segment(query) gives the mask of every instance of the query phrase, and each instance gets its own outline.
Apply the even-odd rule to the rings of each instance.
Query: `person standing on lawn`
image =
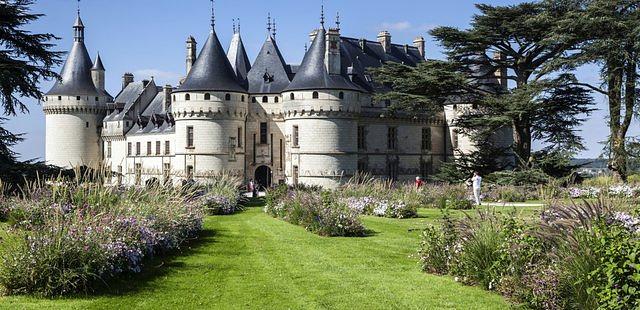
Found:
[[[481,205],[481,188],[482,178],[479,173],[478,171],[474,171],[473,176],[471,179],[472,183],[473,193],[475,199],[476,205]]]
[[[423,182],[421,178],[422,177],[416,176],[415,184],[416,188],[416,189],[420,189],[420,188],[423,184]]]

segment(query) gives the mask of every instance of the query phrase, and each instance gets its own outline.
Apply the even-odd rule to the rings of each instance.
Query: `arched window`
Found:
[[[295,96],[294,93],[290,93],[290,100],[295,100]]]
[[[227,93],[226,95],[225,93],[225,99],[226,101],[230,101],[231,99],[231,95]]]
[[[264,103],[268,103],[268,97],[267,96],[263,96],[262,98],[262,102]]]
[[[210,93],[205,93],[204,98],[204,100],[211,100],[211,96]]]
[[[314,99],[318,99],[319,97],[319,93],[317,92],[313,92],[312,94],[312,98]]]
[[[245,97],[243,94],[241,97],[241,102],[245,102]]]
[[[274,96],[274,102],[277,103],[279,102],[279,99],[277,95],[275,98]]]
[[[344,92],[340,91],[342,92],[339,92],[339,97],[338,95],[339,99],[344,99]]]
[[[185,94],[185,101],[189,101],[190,99],[190,94]]]

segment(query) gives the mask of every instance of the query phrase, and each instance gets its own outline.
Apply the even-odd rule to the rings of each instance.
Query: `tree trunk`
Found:
[[[514,146],[515,152],[518,158],[523,164],[528,163],[531,155],[531,127],[527,122],[520,120],[514,120],[513,125],[513,130]]]
[[[623,126],[621,123],[622,101],[622,97],[621,99],[624,70],[620,61],[614,60],[610,60],[607,64],[608,67],[607,76],[609,107],[610,143],[610,155],[608,167],[612,172],[615,179],[626,182],[626,160],[625,135],[622,130]]]

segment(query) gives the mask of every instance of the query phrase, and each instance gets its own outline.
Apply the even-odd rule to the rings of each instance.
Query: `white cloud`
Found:
[[[158,85],[170,84],[175,85],[178,81],[183,75],[179,73],[161,70],[159,69],[140,69],[133,72],[137,80],[147,79],[153,76],[156,83]]]
[[[407,30],[411,28],[411,23],[407,21],[401,21],[399,22],[385,22],[381,24],[379,28],[382,30],[397,31],[402,31]]]

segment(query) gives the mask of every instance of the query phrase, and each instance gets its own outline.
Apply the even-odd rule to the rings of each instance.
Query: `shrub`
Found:
[[[79,292],[89,292],[109,279],[124,273],[141,272],[146,258],[162,254],[177,248],[185,241],[196,236],[202,228],[203,211],[195,195],[185,195],[180,189],[122,189],[108,188],[96,183],[85,183],[79,184],[55,182],[50,185],[32,186],[23,197],[11,199],[8,214],[10,228],[0,250],[0,284],[8,294],[33,294],[45,296],[59,296]]]
[[[359,213],[342,203],[332,195],[326,192],[323,193],[315,190],[292,190],[283,195],[281,191],[276,190],[276,192],[266,194],[269,198],[264,210],[268,214],[274,217],[282,219],[290,223],[301,226],[310,231],[323,236],[365,236],[365,229],[358,217]]]
[[[350,209],[359,214],[373,215],[382,217],[395,218],[410,218],[417,217],[417,208],[409,205],[400,200],[394,201],[382,200],[372,197],[358,197],[360,198],[351,197],[345,200],[345,203]]]

